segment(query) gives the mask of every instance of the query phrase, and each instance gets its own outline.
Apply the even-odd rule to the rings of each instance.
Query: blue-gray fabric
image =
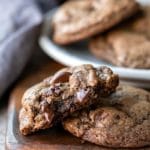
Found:
[[[32,0],[1,0],[0,5],[0,25],[1,23],[0,32],[0,98],[4,92],[17,78],[20,74],[24,67],[28,61],[34,50],[35,42],[37,39],[38,32],[38,28],[41,23],[43,18],[40,10],[37,4],[41,6],[42,5],[40,1],[41,0],[36,1]],[[45,1],[45,6],[50,5],[46,9],[48,9],[53,6],[57,4],[55,0],[49,0]],[[43,9],[45,9],[44,6],[44,2],[42,8]]]

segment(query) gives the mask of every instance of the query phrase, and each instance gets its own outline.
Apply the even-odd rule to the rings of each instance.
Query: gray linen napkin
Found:
[[[26,64],[32,53],[34,49],[35,42],[37,38],[39,24],[42,22],[42,15],[35,3],[34,1],[30,0],[1,0],[0,3],[0,97],[3,93],[8,87],[18,76],[19,75]]]
[[[4,92],[19,75],[28,61],[34,50],[35,50],[34,47],[38,38],[39,32],[39,26],[42,22],[43,16],[43,14],[51,8],[65,1],[66,0],[1,0],[0,3],[0,98]]]

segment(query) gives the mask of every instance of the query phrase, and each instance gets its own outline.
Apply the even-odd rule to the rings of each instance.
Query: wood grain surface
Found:
[[[28,136],[24,136],[20,134],[18,127],[19,126],[18,119],[18,113],[20,109],[21,105],[21,103],[20,103],[22,95],[27,88],[40,81],[44,78],[51,75],[52,74],[57,70],[63,67],[62,65],[58,64],[45,56],[46,55],[39,53],[41,54],[36,54],[33,58],[31,63],[27,66],[23,76],[19,81],[15,88],[14,89],[10,97],[10,101],[8,115],[8,123],[6,135],[6,149],[11,150],[116,150],[114,149],[106,148],[94,145],[87,142],[84,142],[63,130],[63,129],[60,124],[56,127],[53,127],[47,130],[44,130]],[[143,148],[141,150],[147,150],[150,148]]]
[[[7,110],[4,106],[2,109],[1,107],[0,114],[0,150],[4,150],[5,148],[5,138],[6,126],[7,114]]]

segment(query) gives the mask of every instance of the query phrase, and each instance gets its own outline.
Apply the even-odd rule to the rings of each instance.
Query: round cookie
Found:
[[[92,108],[88,110],[84,110],[75,114],[68,119],[64,120],[63,125],[65,129],[74,135],[92,143],[109,147],[141,147],[150,145],[150,93],[141,89],[136,88],[128,86],[119,86],[115,93],[110,96],[110,97],[103,99],[102,103],[98,106],[96,108]]]
[[[107,96],[114,92],[119,83],[119,79],[118,75],[114,74],[110,68],[103,66],[96,68],[91,65],[86,65],[76,66],[62,69],[57,72],[52,76],[47,78],[43,81],[26,90],[22,98],[22,106],[19,115],[19,127],[20,131],[23,135],[27,135],[40,130],[49,128],[53,126],[57,123],[61,121],[61,120],[74,112],[89,106],[95,103],[100,100],[99,97]]]
[[[90,45],[89,45],[91,53],[98,58],[103,59],[112,63],[115,65],[120,66],[134,68],[144,68],[149,69],[150,67],[150,39],[148,39],[145,35],[124,29],[117,29],[115,30],[110,32],[103,36],[98,36],[91,40]]]
[[[53,17],[52,21],[53,37],[52,37],[54,41],[58,44],[67,44],[81,40],[87,38],[100,32],[102,32],[108,29],[126,18],[134,14],[139,9],[139,5],[137,4],[135,0],[83,0],[72,0],[74,1],[69,1],[65,3],[65,4],[61,6]]]
[[[128,22],[125,24],[108,32],[104,35],[100,35],[91,39],[89,46],[89,48],[92,54],[98,58],[103,59],[112,63],[115,65],[120,66],[134,68],[142,68],[149,69],[150,67],[150,29],[148,25],[150,25],[150,7],[142,7],[143,11],[135,18],[134,17],[134,21]]]

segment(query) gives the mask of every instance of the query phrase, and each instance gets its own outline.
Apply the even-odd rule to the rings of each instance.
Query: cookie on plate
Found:
[[[134,31],[145,34],[146,35],[150,38],[150,6],[145,6],[141,8],[141,12],[139,12],[139,13],[133,22],[130,23],[130,29],[131,27]]]
[[[92,54],[96,57],[107,61],[115,65],[124,67],[137,68],[149,69],[150,67],[150,27],[149,29],[150,23],[150,7],[146,6],[148,7],[145,7],[141,8],[141,12],[134,18],[125,23],[102,35],[99,35],[91,39],[89,46],[89,48]]]
[[[117,88],[116,92],[111,95],[110,97],[106,98],[100,100],[100,105],[90,109],[81,111],[76,113],[70,117],[66,118],[63,123],[64,128],[68,131],[74,135],[92,143],[109,147],[141,147],[150,145],[150,93],[144,90],[128,86],[121,86]]]
[[[95,68],[91,65],[83,65],[75,67],[66,68],[58,72],[53,76],[34,86],[27,90],[24,95],[22,99],[22,107],[20,111],[19,116],[20,130],[22,134],[26,135],[39,130],[49,128],[55,124],[63,119],[63,118],[76,111],[89,106],[99,101],[99,97],[107,96],[114,92],[118,84],[119,79],[117,75],[112,72],[108,67],[103,67]]]
[[[52,37],[55,43],[60,44],[67,44],[81,40],[89,37],[96,34],[104,31],[119,23],[119,22],[132,15],[139,9],[139,6],[135,0],[75,0],[77,1],[73,0],[67,2],[58,9],[53,17],[52,22],[52,27],[53,33]]]

